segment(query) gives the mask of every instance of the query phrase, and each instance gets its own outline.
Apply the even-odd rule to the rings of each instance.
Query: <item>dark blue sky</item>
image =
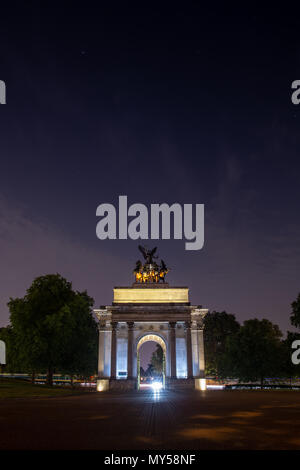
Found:
[[[185,251],[183,241],[148,242],[159,247],[159,253],[171,268],[168,278],[171,284],[191,286],[191,302],[210,308],[235,313],[239,321],[254,317],[265,317],[279,324],[283,330],[289,328],[290,305],[300,290],[299,272],[300,258],[299,187],[300,108],[291,103],[291,82],[300,78],[300,21],[294,11],[287,14],[273,6],[271,11],[255,7],[233,10],[227,7],[164,11],[159,9],[109,10],[83,3],[79,9],[62,1],[58,8],[21,4],[18,8],[2,7],[0,23],[0,77],[7,85],[7,104],[0,107],[0,260],[0,326],[8,323],[7,302],[10,296],[23,296],[35,276],[57,271],[73,282],[75,288],[88,290],[98,305],[111,303],[113,285],[129,285],[132,281],[132,269],[139,255],[135,241],[101,241],[96,238],[96,207],[103,202],[117,203],[118,195],[128,195],[129,203],[205,203],[205,246],[200,252]]]

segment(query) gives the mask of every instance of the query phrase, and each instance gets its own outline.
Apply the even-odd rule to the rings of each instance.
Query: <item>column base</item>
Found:
[[[109,379],[107,378],[101,378],[97,379],[97,391],[100,392],[106,391],[109,390]]]
[[[129,379],[109,379],[109,389],[112,390],[124,391],[133,390],[137,388],[137,379],[135,378],[131,378]]]
[[[173,378],[169,377],[167,378],[166,379],[166,388],[171,390],[178,389],[194,389],[195,387],[195,380],[192,378],[185,378],[187,379],[181,378]]]
[[[203,391],[207,389],[206,383],[206,379],[204,378],[196,378],[194,379],[195,383],[195,388],[196,390],[200,390]]]

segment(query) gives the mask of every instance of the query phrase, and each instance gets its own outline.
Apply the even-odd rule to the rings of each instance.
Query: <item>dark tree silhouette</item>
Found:
[[[205,352],[206,374],[217,376],[221,374],[221,364],[225,349],[226,339],[237,333],[240,327],[240,325],[234,315],[226,313],[225,311],[220,312],[214,311],[209,313],[205,316],[204,323],[204,338]]]
[[[282,369],[282,345],[281,340],[282,334],[278,326],[265,319],[260,320],[256,319],[246,320],[236,334],[229,337],[226,343],[225,351],[222,360],[222,375],[234,377],[247,381],[260,381],[262,389],[265,378],[279,375]]]
[[[93,299],[88,296],[86,292],[72,291],[72,284],[58,274],[52,274],[36,278],[23,298],[10,299],[8,304],[10,311],[10,319],[19,360],[23,362],[24,366],[33,372],[47,370],[47,383],[52,386],[54,372],[80,373],[84,374],[96,370],[97,352],[97,326],[92,314]]]

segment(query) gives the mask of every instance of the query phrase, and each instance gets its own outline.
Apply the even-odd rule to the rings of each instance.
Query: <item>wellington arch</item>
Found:
[[[189,299],[189,288],[171,286],[165,282],[166,266],[162,260],[160,267],[155,261],[154,250],[150,251],[140,247],[146,261],[144,265],[138,260],[135,272],[136,281],[130,286],[113,288],[113,304],[93,310],[98,319],[99,335],[98,370],[97,391],[105,391],[110,389],[131,390],[138,387],[139,369],[138,359],[140,346],[147,341],[155,341],[162,347],[164,355],[164,386],[169,389],[182,388],[206,389],[203,334],[204,318],[209,309],[191,305]]]

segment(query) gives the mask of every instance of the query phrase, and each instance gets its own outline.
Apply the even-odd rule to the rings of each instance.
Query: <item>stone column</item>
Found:
[[[196,321],[192,321],[191,324],[191,329],[192,349],[193,370],[193,376],[195,377],[199,377],[199,365],[198,340],[198,336],[197,325]]]
[[[199,372],[200,378],[204,378],[205,376],[205,363],[204,348],[204,344],[203,329],[202,325],[198,324],[197,327],[198,344],[199,364]]]
[[[186,323],[185,321],[186,339],[186,344],[187,364],[187,378],[193,378],[193,370],[192,351],[191,331],[191,322],[187,321]]]
[[[105,376],[104,370],[105,364],[104,362],[105,358],[105,322],[101,322],[99,325],[99,335],[98,356],[98,377],[101,378]]]
[[[170,334],[170,349],[171,369],[171,378],[176,378],[177,375],[176,370],[176,322],[169,322]]]
[[[127,355],[127,379],[132,379],[133,377],[133,334],[134,322],[127,322],[128,332],[128,336]]]
[[[111,349],[111,377],[112,379],[116,379],[116,371],[117,347],[117,322],[111,322],[112,330]]]

